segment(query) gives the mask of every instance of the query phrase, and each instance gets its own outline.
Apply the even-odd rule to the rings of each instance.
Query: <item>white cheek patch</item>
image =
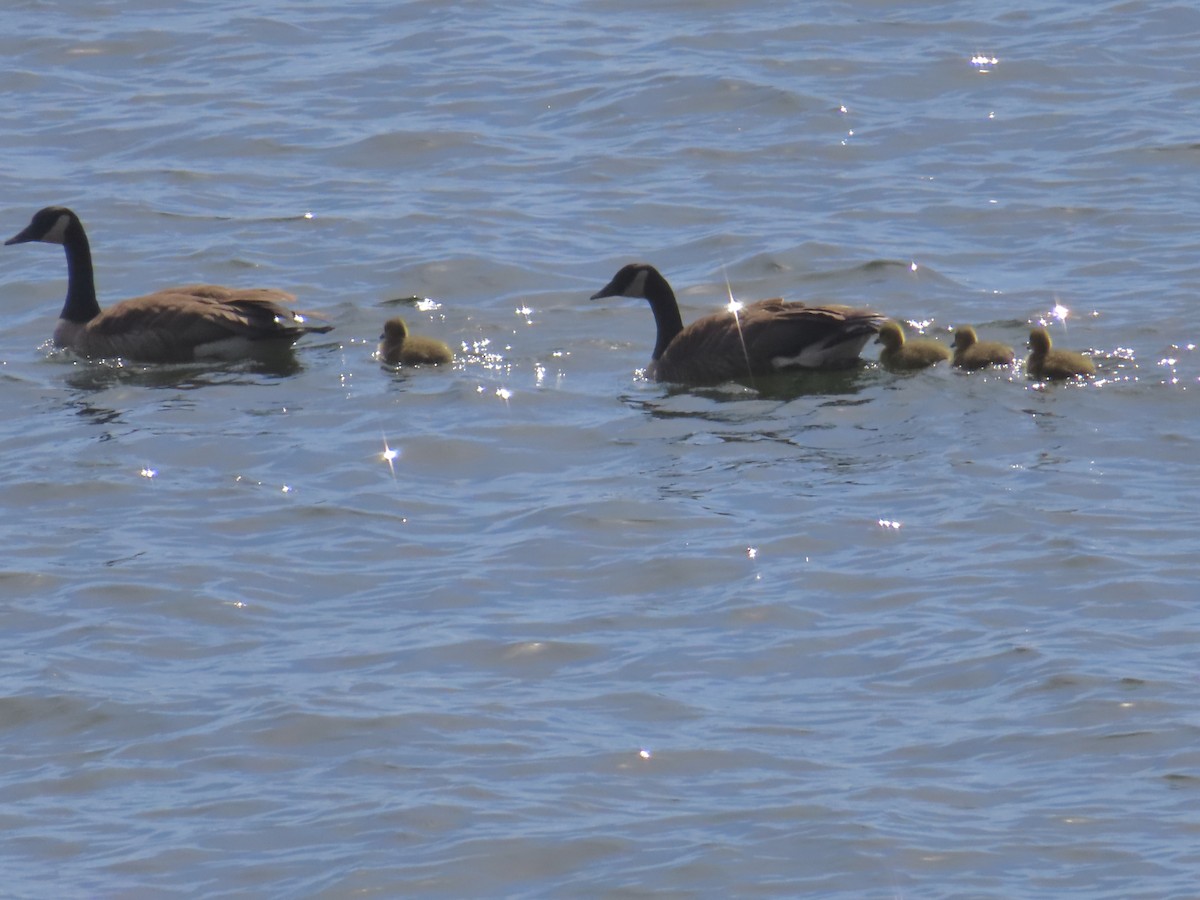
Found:
[[[61,214],[53,225],[40,240],[47,243],[52,243],[63,244],[65,241],[65,233],[70,223],[70,217],[65,214]]]
[[[621,294],[624,296],[632,298],[644,298],[645,296],[647,273],[641,269]]]

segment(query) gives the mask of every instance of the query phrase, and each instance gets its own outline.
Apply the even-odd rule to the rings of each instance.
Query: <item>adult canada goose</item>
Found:
[[[927,339],[918,339],[906,341],[903,330],[899,323],[889,320],[881,326],[876,343],[884,345],[879,358],[884,367],[893,370],[915,370],[925,368],[951,358],[951,351],[939,342]]]
[[[395,316],[385,322],[378,351],[380,359],[388,365],[447,364],[451,363],[453,358],[450,348],[444,343],[433,338],[410,335],[403,319]]]
[[[284,306],[296,299],[290,294],[274,289],[235,289],[212,285],[191,285],[171,288],[120,302],[102,311],[97,301],[89,242],[79,217],[69,208],[51,206],[38,211],[23,231],[6,241],[6,245],[36,241],[63,245],[68,265],[67,295],[53,337],[55,344],[88,358],[121,358],[143,362],[186,362],[201,358],[238,359],[291,346],[296,339],[309,332],[325,333],[333,326],[308,324],[306,317]]]
[[[592,300],[616,296],[647,299],[655,318],[658,336],[646,374],[657,381],[705,385],[741,378],[768,375],[791,369],[830,369],[850,367],[857,361],[859,352],[886,319],[873,311],[842,306],[812,306],[773,298],[746,305],[735,312],[712,313],[684,327],[675,295],[664,277],[651,264],[635,263],[622,267],[605,287],[591,296]]]
[[[1077,352],[1052,349],[1051,337],[1045,328],[1037,327],[1031,331],[1029,339],[1030,353],[1027,360],[1027,372],[1030,376],[1038,379],[1055,380],[1069,379],[1077,376],[1087,377],[1096,375],[1095,366],[1091,360]]]
[[[952,364],[957,367],[969,370],[976,370],[995,365],[1000,366],[1010,365],[1014,359],[1014,352],[1011,347],[995,341],[979,341],[975,329],[968,325],[959,327],[956,331],[951,346],[954,350]]]

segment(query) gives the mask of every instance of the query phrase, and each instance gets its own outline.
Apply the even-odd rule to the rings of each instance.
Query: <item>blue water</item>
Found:
[[[286,288],[337,326],[298,345],[293,366],[151,367],[76,362],[46,346],[66,283],[61,250],[33,243],[0,252],[0,479],[4,850],[6,896],[493,896],[1192,897],[1200,874],[1196,689],[1197,390],[1196,265],[1200,155],[1193,46],[1200,13],[1183,4],[837,3],[799,10],[768,4],[434,4],[274,2],[17,4],[5,12],[0,133],[6,238],[51,202],[75,207],[90,231],[102,303],[193,280]],[[962,322],[1020,348],[1032,323],[1048,321],[1058,344],[1090,352],[1101,370],[1094,384],[1041,387],[1014,370],[893,376],[876,365],[766,384],[685,391],[644,380],[654,324],[642,301],[586,299],[632,259],[654,262],[675,285],[687,321],[737,295],[867,304],[943,340]],[[371,358],[382,321],[395,313],[457,350],[451,371],[390,372]]]

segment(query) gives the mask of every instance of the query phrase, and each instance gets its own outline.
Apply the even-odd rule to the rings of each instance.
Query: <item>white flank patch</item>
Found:
[[[252,341],[239,336],[201,344],[194,348],[194,354],[197,359],[208,359],[230,361],[236,361],[255,357],[274,348],[287,345],[276,342],[260,340]]]
[[[871,335],[857,336],[832,345],[815,344],[804,347],[799,354],[791,357],[779,356],[772,358],[771,363],[775,369],[798,368],[807,368],[811,369],[842,366],[851,363],[859,354]]]

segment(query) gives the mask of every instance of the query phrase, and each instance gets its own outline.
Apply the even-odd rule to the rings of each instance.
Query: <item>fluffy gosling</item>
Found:
[[[908,371],[922,369],[951,358],[951,351],[939,342],[927,339],[906,340],[904,332],[900,324],[894,321],[888,321],[882,325],[875,343],[883,345],[879,358],[880,362],[885,368],[895,371]]]
[[[389,365],[417,365],[421,364],[434,365],[451,363],[453,358],[450,348],[444,343],[432,338],[410,335],[405,322],[399,317],[394,317],[385,322],[378,350],[380,360]]]
[[[956,367],[968,370],[976,370],[995,365],[1004,366],[1012,364],[1015,358],[1013,348],[996,341],[979,341],[975,329],[969,325],[959,327],[955,333],[954,340],[951,346],[954,350],[952,364]]]
[[[1026,365],[1027,372],[1031,377],[1041,380],[1062,380],[1078,377],[1090,377],[1095,375],[1096,369],[1091,360],[1079,353],[1073,351],[1052,349],[1051,337],[1045,328],[1037,327],[1032,330],[1029,337],[1030,352]]]

